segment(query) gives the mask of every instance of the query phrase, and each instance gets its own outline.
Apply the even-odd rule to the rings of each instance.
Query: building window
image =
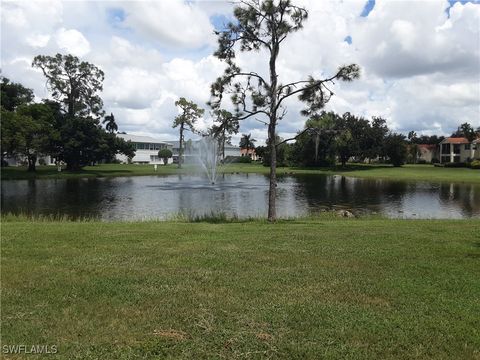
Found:
[[[449,163],[450,161],[450,156],[442,156],[441,159],[442,163]]]
[[[454,161],[455,163],[459,163],[460,161],[460,156],[454,156]]]
[[[470,150],[471,148],[471,144],[465,144],[465,150]]]
[[[441,151],[443,153],[450,153],[450,144],[446,143],[448,144],[442,144]]]
[[[453,150],[454,154],[460,154],[461,150],[461,148],[460,144],[454,144]]]

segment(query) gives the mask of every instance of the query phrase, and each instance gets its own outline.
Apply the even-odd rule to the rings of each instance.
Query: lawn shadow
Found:
[[[389,169],[393,167],[389,164],[375,165],[351,164],[349,164],[344,166],[338,165],[330,167],[291,167],[295,170],[316,171],[322,171],[339,172],[362,171],[378,169]]]
[[[98,177],[103,177],[114,176],[119,174],[123,174],[126,175],[134,173],[132,170],[121,169],[115,170],[95,170],[87,169],[89,170],[69,171],[63,171],[62,173],[66,174],[79,175],[77,174],[88,175],[94,175]]]

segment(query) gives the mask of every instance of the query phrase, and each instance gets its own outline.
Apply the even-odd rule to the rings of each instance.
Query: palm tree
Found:
[[[251,138],[251,134],[242,134],[242,136],[240,140],[240,149],[245,148],[247,156],[249,155],[249,150],[255,148],[255,144],[253,144],[257,141],[255,139]]]
[[[116,131],[118,131],[118,127],[115,121],[115,119],[113,113],[112,113],[109,115],[105,116],[105,117],[102,123],[105,124],[106,124],[106,130],[111,133],[113,133]]]

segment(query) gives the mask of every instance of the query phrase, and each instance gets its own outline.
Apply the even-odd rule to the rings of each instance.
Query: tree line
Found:
[[[352,114],[348,112],[341,115],[331,112],[323,112],[319,115],[311,117],[306,122],[303,130],[297,133],[294,143],[289,143],[276,135],[277,153],[277,166],[284,166],[327,167],[334,166],[339,162],[344,167],[347,161],[362,162],[379,162],[390,163],[395,166],[400,166],[407,162],[416,163],[420,155],[418,144],[438,145],[446,137],[434,135],[430,136],[424,135],[418,136],[413,130],[407,136],[392,131],[388,128],[386,120],[380,117],[373,117],[369,120]],[[455,137],[465,137],[471,141],[480,135],[480,128],[475,130],[470,124],[464,123],[450,136]],[[270,166],[270,159],[269,148],[265,146],[257,146],[256,151],[265,166]]]
[[[46,78],[46,82],[51,98],[35,102],[33,91],[20,84],[3,77],[1,81],[1,149],[2,166],[6,164],[5,157],[24,158],[28,164],[28,171],[35,171],[38,158],[48,155],[65,164],[68,170],[78,170],[84,166],[102,162],[110,162],[115,159],[115,155],[121,153],[133,158],[135,151],[133,145],[116,136],[118,128],[113,114],[105,116],[102,100],[98,94],[103,89],[104,72],[94,65],[80,60],[75,56],[58,54],[54,56],[35,56],[32,66],[41,70]],[[106,127],[102,128],[102,121]]]

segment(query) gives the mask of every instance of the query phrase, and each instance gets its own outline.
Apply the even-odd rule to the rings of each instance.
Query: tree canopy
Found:
[[[172,151],[166,148],[159,150],[158,155],[158,157],[162,159],[165,166],[168,162],[168,159],[172,157]]]
[[[452,135],[454,137],[464,137],[468,139],[468,141],[473,141],[477,136],[477,131],[468,123],[462,123],[458,128]]]
[[[9,78],[2,77],[1,82],[1,107],[8,111],[13,111],[19,106],[24,104],[28,104],[34,101],[34,97],[33,90],[29,89],[18,83],[10,82]]]
[[[214,120],[214,124],[211,130],[212,135],[217,139],[219,143],[222,156],[222,160],[225,160],[225,144],[231,142],[232,134],[237,134],[239,131],[239,121],[233,116],[231,112],[223,109],[218,109],[213,111]]]
[[[63,105],[65,111],[69,117],[80,116],[90,116],[97,118],[103,116],[103,101],[97,93],[103,91],[104,72],[96,66],[84,61],[80,61],[77,57],[70,54],[65,55],[57,54],[54,56],[39,55],[34,58],[32,66],[41,69],[47,80],[47,86],[50,91],[53,98]]]
[[[242,136],[239,144],[240,148],[248,150],[247,151],[247,154],[249,149],[254,149],[256,140],[252,138],[251,134],[242,134]]]
[[[48,87],[54,100],[43,100],[43,103],[33,103],[33,91],[3,78],[1,95],[2,107],[2,161],[5,156],[13,156],[28,162],[29,170],[34,171],[36,161],[39,156],[49,155],[57,160],[66,162],[68,169],[76,170],[85,165],[105,161],[113,161],[118,152],[133,158],[135,150],[131,144],[116,136],[114,132],[118,130],[113,114],[106,117],[106,121],[108,133],[101,127],[99,119],[103,114],[102,101],[98,93],[102,90],[103,72],[94,65],[80,60],[75,56],[58,54],[54,56],[36,56],[32,65],[41,69],[46,77]]]
[[[180,113],[174,120],[172,127],[175,128],[179,127],[179,151],[178,166],[180,169],[183,159],[183,151],[184,135],[184,131],[189,130],[193,132],[195,131],[194,126],[196,122],[204,113],[204,109],[199,108],[198,105],[191,101],[186,100],[186,99],[182,97],[174,103],[175,105],[180,108]]]

